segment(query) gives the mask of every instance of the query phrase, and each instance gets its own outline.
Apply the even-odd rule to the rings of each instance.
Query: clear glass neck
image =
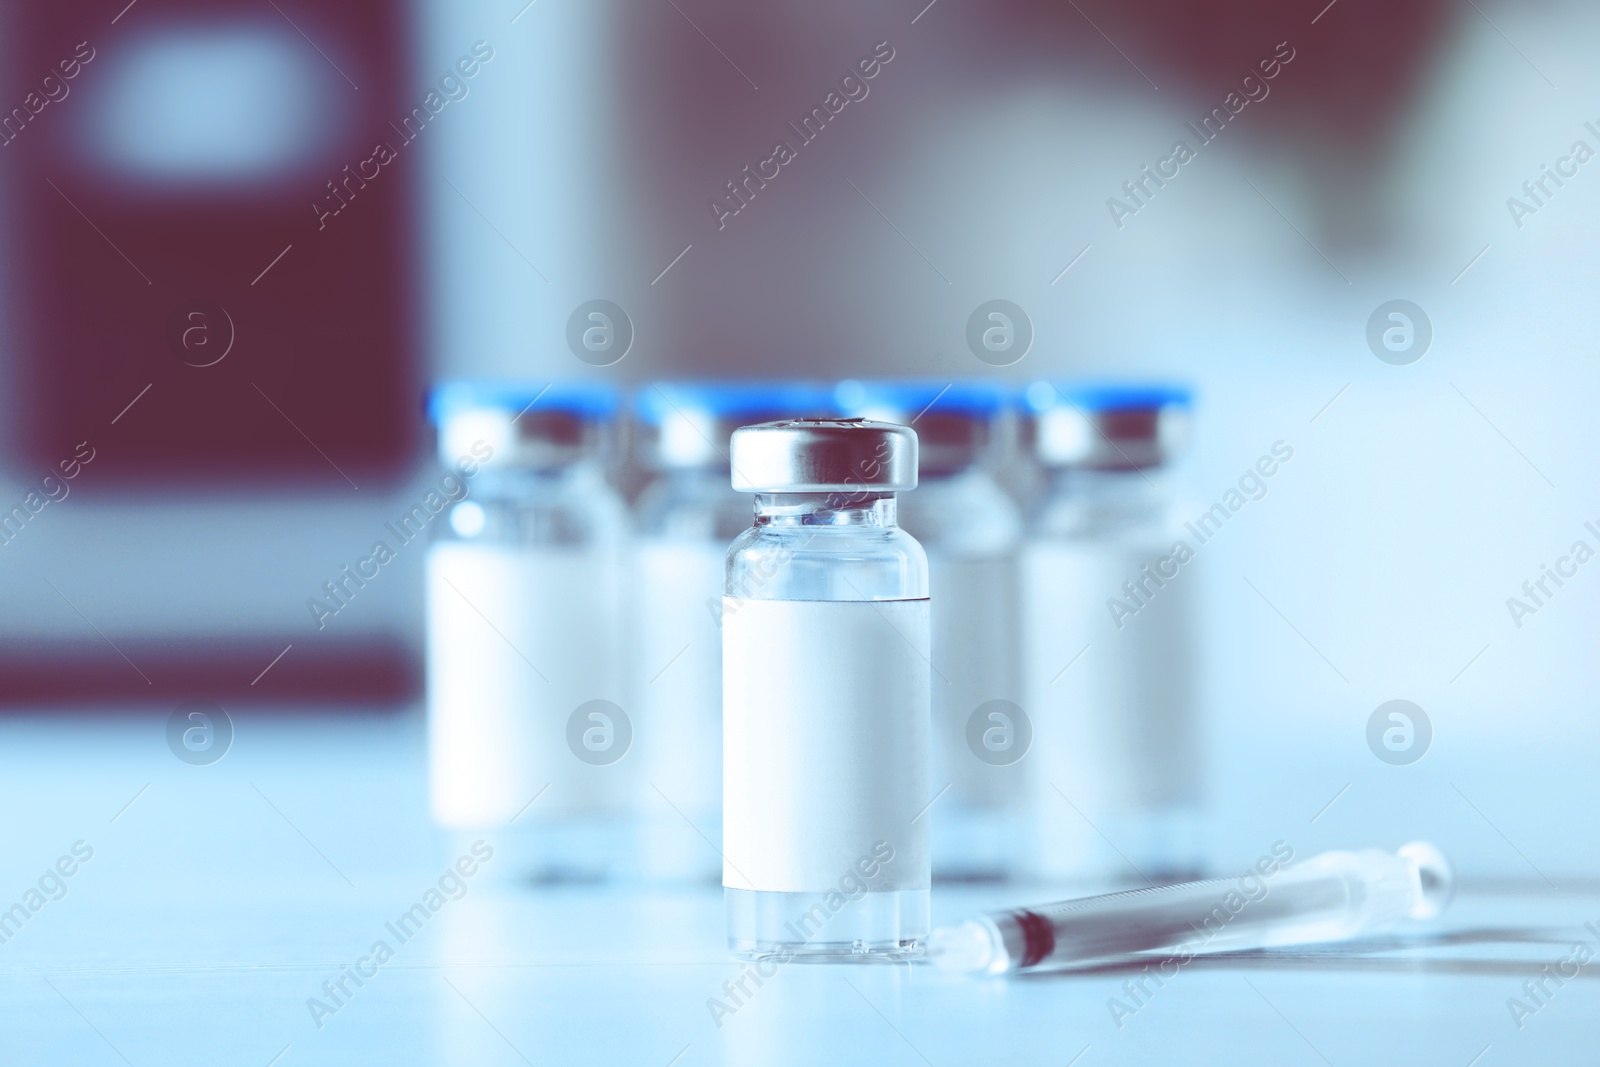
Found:
[[[720,470],[710,467],[680,467],[661,473],[639,495],[635,504],[637,531],[644,537],[707,541],[722,547],[751,526],[749,497],[731,488],[729,470],[724,466]]]
[[[893,528],[897,526],[897,501],[894,493],[836,493],[804,493],[756,494],[754,506],[754,526],[759,527],[813,527],[820,526]]]
[[[1032,522],[1035,534],[1085,538],[1103,538],[1127,541],[1166,537],[1171,525],[1171,498],[1161,469],[1152,467],[1140,469],[1102,470],[1068,468],[1051,472],[1048,492],[1042,498]]]
[[[758,494],[755,521],[730,546],[725,573],[725,594],[740,599],[843,601],[918,599],[928,596],[928,568],[925,550],[896,521],[894,494],[878,492],[867,494]]]
[[[479,496],[516,498],[548,491],[570,481],[603,474],[597,461],[586,457],[570,463],[545,467],[503,466],[483,468],[472,480],[472,491]]]

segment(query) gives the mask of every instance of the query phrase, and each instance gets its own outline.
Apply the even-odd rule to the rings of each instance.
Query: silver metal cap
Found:
[[[917,486],[918,442],[916,433],[908,426],[854,419],[792,419],[741,427],[731,435],[732,486],[736,490],[756,493],[891,492],[912,490]]]

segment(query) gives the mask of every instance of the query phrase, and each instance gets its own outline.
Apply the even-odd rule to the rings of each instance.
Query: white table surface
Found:
[[[1117,1026],[1108,1008],[1128,973],[972,980],[921,967],[786,966],[719,1027],[706,1004],[739,969],[724,952],[720,891],[574,887],[521,890],[474,880],[319,1028],[306,1001],[385,933],[384,926],[435,881],[451,857],[426,820],[421,718],[240,715],[233,750],[213,767],[187,767],[165,749],[162,709],[117,716],[0,719],[0,805],[6,829],[0,867],[0,908],[9,907],[80,839],[95,853],[0,950],[0,1064],[474,1064],[938,1064],[1374,1064],[1580,1063],[1600,1061],[1600,989],[1592,969],[1559,987],[1517,1028],[1506,1004],[1541,965],[1567,958],[1580,937],[1599,952],[1600,894],[1593,885],[1468,884],[1437,933],[1454,943],[1386,942],[1350,949],[1194,963]],[[986,906],[1050,897],[1046,888],[935,888],[935,922]]]

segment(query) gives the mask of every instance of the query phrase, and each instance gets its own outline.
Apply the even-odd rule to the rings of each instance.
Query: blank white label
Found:
[[[433,814],[443,826],[505,825],[538,795],[523,821],[621,809],[629,792],[627,757],[612,765],[595,766],[576,758],[567,741],[567,720],[579,705],[594,699],[622,702],[618,605],[619,559],[609,552],[518,548],[445,542],[430,547],[427,567],[429,732]]]
[[[642,794],[647,801],[661,802],[656,790],[685,811],[699,815],[720,805],[719,780],[721,733],[721,639],[712,608],[720,609],[726,546],[707,541],[640,541],[635,547],[635,610],[636,632],[632,661],[636,743],[646,786]],[[691,828],[685,828],[701,850],[705,848]],[[670,817],[681,826],[682,818],[673,812]]]
[[[828,891],[882,840],[894,848],[894,857],[869,884],[876,891],[919,889],[929,886],[928,818],[930,709],[929,604],[927,599],[866,602],[748,600],[725,597],[723,621],[724,687],[724,885],[731,888],[791,892]]]
[[[1142,569],[1162,553],[1139,553],[1101,545],[1034,544],[1025,552],[1022,583],[1029,683],[1027,708],[1035,724],[1035,767],[1045,782],[1053,781],[1091,820],[1101,813],[1135,812],[1194,801],[1198,793],[1201,760],[1194,709],[1193,593],[1198,578],[1187,565],[1159,586],[1150,578],[1139,601],[1129,596],[1122,583],[1142,578]],[[1117,622],[1107,602],[1114,599],[1135,610]]]
[[[950,800],[987,808],[1006,808],[1023,804],[1027,759],[1005,766],[993,766],[976,758],[967,744],[967,722],[975,710],[991,700],[1020,701],[1015,567],[1011,558],[953,558],[930,552],[930,585],[933,595],[933,661],[941,675],[933,680],[934,751],[939,777],[936,788],[947,780],[952,786]]]

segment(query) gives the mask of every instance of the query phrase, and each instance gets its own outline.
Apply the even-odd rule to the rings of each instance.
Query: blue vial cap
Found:
[[[456,381],[439,384],[429,397],[428,414],[436,426],[464,412],[491,410],[518,415],[525,411],[563,414],[586,420],[601,421],[614,415],[619,404],[617,392],[612,386],[597,382],[572,381],[564,382]]]
[[[834,393],[840,410],[850,415],[886,418],[892,414],[907,420],[914,419],[924,413],[935,413],[989,420],[1009,407],[1009,390],[1001,384],[979,381],[861,381],[847,380],[838,384]]]
[[[634,408],[639,421],[647,431],[638,441],[642,456],[649,465],[662,469],[726,466],[730,435],[741,426],[785,419],[836,415],[831,389],[814,383],[789,381],[655,383],[642,389],[635,397]]]
[[[1142,470],[1164,464],[1188,443],[1192,393],[1187,386],[1175,383],[1106,382],[1055,383],[1042,381],[1028,385],[1023,398],[1033,417],[1031,434],[1035,456],[1046,466],[1110,470]]]
[[[1090,414],[1123,411],[1156,411],[1173,408],[1188,410],[1192,408],[1193,394],[1189,387],[1180,383],[1100,382],[1058,382],[1038,381],[1027,386],[1023,393],[1024,402],[1029,411],[1039,413],[1061,405],[1070,405]]]
[[[646,425],[659,426],[666,420],[678,415],[691,413],[725,422],[764,421],[777,417],[822,416],[836,413],[831,392],[827,387],[813,383],[786,381],[747,381],[743,382],[660,382],[644,386],[635,397],[634,410],[638,419]]]

